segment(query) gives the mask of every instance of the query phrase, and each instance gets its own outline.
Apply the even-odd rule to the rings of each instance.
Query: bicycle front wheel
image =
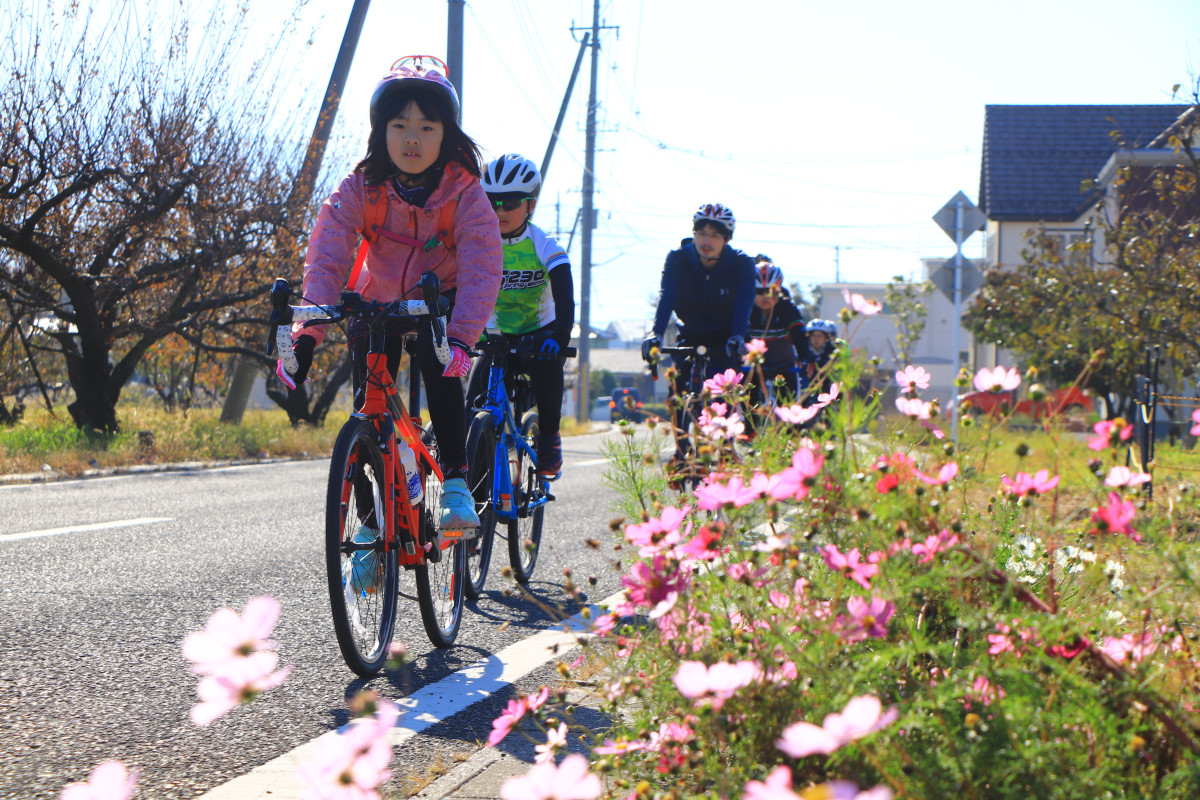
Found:
[[[350,420],[344,425],[337,438],[330,466],[326,507],[326,563],[331,608],[338,645],[349,668],[358,675],[368,677],[378,673],[385,663],[394,632],[399,568],[396,546],[385,550],[383,533],[384,465],[375,428],[364,420]]]
[[[444,648],[451,646],[455,641],[462,619],[466,578],[466,544],[460,539],[453,540],[443,549],[436,544],[440,514],[442,484],[431,471],[426,475],[425,491],[420,510],[421,544],[435,542],[425,555],[425,561],[414,568],[419,605],[425,629],[435,647]],[[430,427],[421,434],[425,445],[436,459],[438,450]]]
[[[496,441],[496,429],[493,417],[486,412],[479,412],[471,423],[467,439],[467,451],[470,468],[468,484],[475,500],[476,511],[481,523],[474,538],[466,545],[467,577],[464,590],[468,599],[477,599],[482,592],[491,561],[497,518],[492,496]]]
[[[517,518],[508,524],[508,542],[510,562],[516,580],[524,586],[531,578],[537,561],[542,534],[545,505],[545,499],[541,480],[538,475],[536,460],[522,449],[518,449],[517,459],[510,460],[514,493],[513,504]],[[522,435],[531,448],[536,450],[539,428],[537,412],[530,411],[525,414],[522,423]]]

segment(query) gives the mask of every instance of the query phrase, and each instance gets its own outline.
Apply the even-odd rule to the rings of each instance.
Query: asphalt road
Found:
[[[508,562],[503,540],[498,540],[485,597],[469,605],[455,648],[434,650],[423,632],[416,601],[402,601],[397,635],[417,658],[407,669],[363,682],[341,662],[329,616],[323,561],[323,505],[328,463],[307,461],[187,472],[128,475],[77,481],[0,487],[0,798],[57,798],[66,782],[83,779],[96,763],[114,757],[140,769],[138,798],[192,798],[348,721],[347,699],[366,685],[388,697],[402,697],[552,624],[552,616],[515,594],[506,595],[500,569]],[[240,610],[247,599],[264,593],[280,599],[283,611],[275,632],[282,663],[295,665],[285,684],[203,729],[188,720],[197,681],[181,655],[181,640],[224,604]],[[565,476],[556,485],[557,501],[548,508],[542,551],[531,589],[544,601],[570,615],[578,610],[562,592],[563,568],[569,566],[594,601],[620,589],[608,532],[616,495],[601,484],[600,442],[609,432],[564,440]],[[422,774],[434,754],[448,762],[486,736],[504,698],[498,695],[433,727],[405,746],[393,766],[399,774]],[[13,535],[103,523],[114,526],[19,538]],[[588,537],[606,542],[599,552],[585,546]]]

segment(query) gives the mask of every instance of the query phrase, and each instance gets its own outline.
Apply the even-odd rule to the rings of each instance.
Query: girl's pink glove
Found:
[[[451,348],[452,355],[451,360],[446,366],[443,372],[443,377],[462,378],[467,376],[471,365],[471,359],[466,349],[459,345],[452,343]]]

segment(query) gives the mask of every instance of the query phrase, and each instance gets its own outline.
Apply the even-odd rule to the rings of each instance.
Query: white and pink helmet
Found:
[[[403,57],[394,62],[387,74],[379,81],[372,95],[370,103],[370,121],[373,129],[382,121],[377,119],[385,97],[391,90],[420,81],[422,85],[432,84],[447,92],[457,123],[461,116],[461,108],[457,92],[448,77],[448,69],[445,63],[437,57],[426,55],[412,55]]]
[[[704,221],[713,222],[727,229],[730,239],[734,235],[735,219],[733,214],[729,208],[719,203],[708,203],[700,206],[693,217],[694,225]]]

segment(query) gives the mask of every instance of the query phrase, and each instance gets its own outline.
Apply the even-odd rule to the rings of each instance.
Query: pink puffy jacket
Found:
[[[447,335],[474,346],[493,310],[501,282],[503,255],[497,219],[478,180],[456,162],[448,162],[440,182],[422,209],[405,202],[388,185],[388,210],[384,226],[387,230],[425,242],[437,233],[438,209],[457,197],[453,250],[438,246],[428,253],[382,236],[370,247],[358,285],[363,297],[385,303],[400,298],[421,299],[415,288],[421,273],[433,270],[440,279],[442,291],[458,288]],[[323,205],[309,240],[303,279],[305,301],[320,304],[337,303],[357,254],[366,206],[364,175],[355,171],[346,177]],[[303,329],[319,341],[324,338],[324,325]]]

